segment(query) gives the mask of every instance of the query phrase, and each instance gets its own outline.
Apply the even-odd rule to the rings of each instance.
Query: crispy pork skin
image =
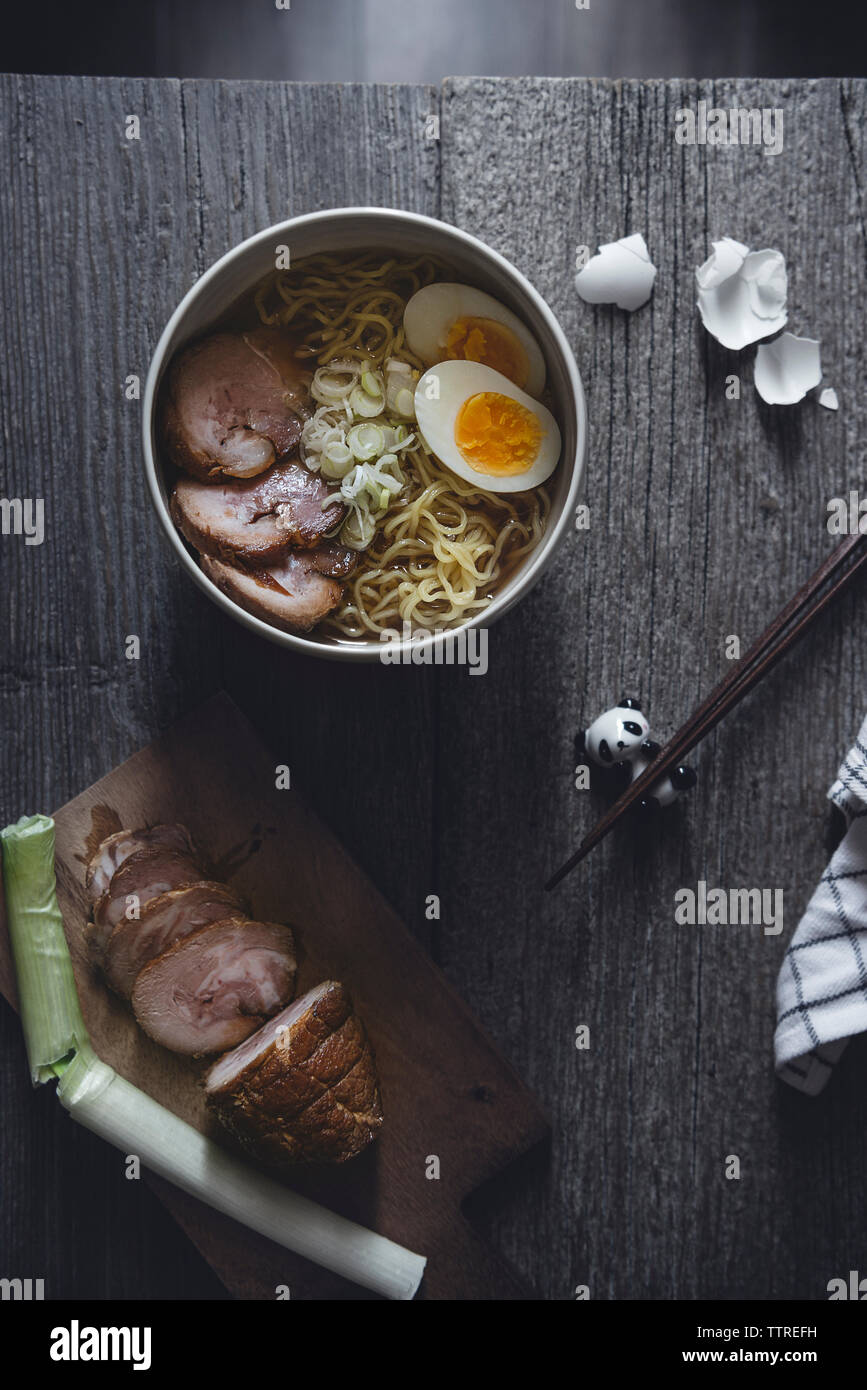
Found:
[[[279,563],[264,570],[246,571],[203,555],[201,561],[203,570],[219,589],[251,614],[285,631],[301,633],[308,631],[337,606],[342,594],[341,585],[334,579],[320,572],[306,551],[293,551]]]
[[[252,1151],[270,1161],[344,1162],[361,1152],[375,1137],[382,1124],[382,1111],[372,1048],[343,984],[328,980],[290,1006],[211,1068],[204,1080],[209,1103],[231,1132]]]
[[[265,566],[280,560],[294,546],[313,549],[341,522],[346,510],[340,501],[322,508],[332,494],[325,482],[302,464],[294,461],[276,466],[250,481],[229,481],[210,485],[188,478],[179,478],[171,502],[172,517],[186,539],[201,552],[228,563],[242,562],[248,565]]]
[[[96,902],[108,888],[113,875],[123,862],[140,849],[148,847],[165,847],[195,856],[195,850],[189,833],[184,826],[168,824],[135,831],[123,830],[112,835],[103,840],[91,858],[86,869],[86,887],[92,902]]]
[[[236,1046],[293,997],[296,971],[293,932],[286,926],[235,917],[198,928],[147,964],[137,976],[132,993],[132,1004],[138,1023],[151,1038],[171,1050],[190,1056],[206,1055]]]
[[[263,327],[248,333],[215,333],[182,350],[170,368],[163,403],[163,425],[166,448],[175,465],[205,482],[230,477],[251,478],[296,451],[304,420],[309,417],[309,373],[293,355],[293,343],[278,329]]]
[[[171,890],[202,881],[204,875],[198,863],[187,853],[157,846],[148,846],[133,853],[114,873],[108,887],[95,905],[92,925],[88,930],[88,944],[94,958],[101,963],[111,935],[122,919],[138,917],[151,900]]]
[[[235,892],[222,883],[203,881],[187,887],[170,890],[149,901],[143,909],[138,920],[122,918],[111,934],[105,950],[103,967],[107,980],[118,993],[127,999],[131,997],[136,978],[144,966],[184,937],[201,927],[243,911],[243,904]]]

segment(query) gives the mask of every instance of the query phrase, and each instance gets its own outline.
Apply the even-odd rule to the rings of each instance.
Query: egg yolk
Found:
[[[447,360],[466,360],[480,362],[500,372],[520,388],[525,387],[529,372],[526,354],[522,346],[510,329],[493,320],[475,317],[463,317],[456,320],[450,327],[445,347]]]
[[[470,397],[461,406],[455,422],[455,443],[464,460],[477,472],[497,476],[512,476],[528,471],[535,461],[544,434],[535,415],[522,404],[498,392],[481,392]]]

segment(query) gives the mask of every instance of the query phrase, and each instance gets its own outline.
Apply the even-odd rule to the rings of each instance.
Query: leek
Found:
[[[33,1084],[43,1084],[59,1074],[72,1056],[81,1053],[93,1056],[79,1001],[55,890],[54,863],[55,838],[53,821],[42,815],[21,818],[17,823],[0,831],[8,925],[16,972],[27,1055]]]
[[[46,816],[32,816],[0,831],[7,912],[29,1065],[34,1085],[58,1079],[57,1095],[73,1119],[126,1154],[135,1153],[147,1167],[205,1203],[293,1251],[358,1284],[391,1299],[412,1300],[423,1276],[425,1259],[291,1191],[245,1164],[120,1076],[94,1054],[81,1011],[57,899],[54,867],[55,823]]]

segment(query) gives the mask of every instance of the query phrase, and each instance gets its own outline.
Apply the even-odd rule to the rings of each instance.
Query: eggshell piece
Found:
[[[803,399],[807,392],[818,385],[822,376],[820,353],[820,343],[816,340],[800,338],[786,331],[771,344],[761,344],[757,351],[755,366],[755,386],[761,397],[769,404],[793,404]]]
[[[726,237],[714,243],[712,254],[696,271],[699,311],[706,330],[726,348],[738,351],[752,343],[779,332],[786,324],[787,275],[785,259],[779,250],[768,249],[752,252],[739,241]]]
[[[832,411],[837,411],[839,407],[839,401],[835,388],[828,387],[823,389],[819,396],[819,404]]]
[[[601,245],[598,251],[575,277],[575,285],[579,295],[585,302],[594,304],[611,303],[624,310],[633,311],[647,302],[651,295],[657,271],[651,260],[644,238],[639,234],[634,234],[614,242]]]
[[[696,271],[696,280],[701,290],[712,290],[717,288],[732,277],[738,274],[749,251],[748,247],[732,238],[724,237],[720,241],[712,243],[712,254]]]

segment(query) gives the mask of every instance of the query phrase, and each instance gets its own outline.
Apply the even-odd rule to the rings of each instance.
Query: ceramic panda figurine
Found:
[[[584,731],[579,734],[576,743],[578,751],[588,754],[600,767],[624,766],[628,769],[630,782],[640,776],[660,752],[661,745],[650,738],[650,727],[637,700],[625,696],[616,706],[603,713]],[[652,812],[675,801],[681,793],[696,785],[695,771],[687,766],[679,766],[650,787],[650,792],[638,802],[642,810]]]

